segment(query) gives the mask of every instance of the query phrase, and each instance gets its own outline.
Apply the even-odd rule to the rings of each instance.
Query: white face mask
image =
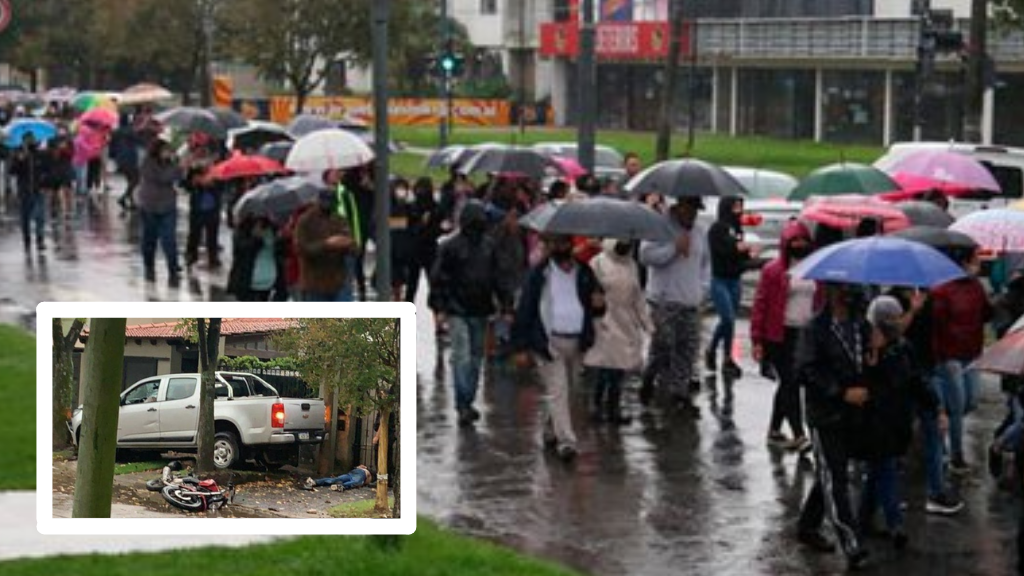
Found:
[[[395,195],[398,200],[403,201],[407,200],[409,197],[409,190],[406,188],[396,188]]]

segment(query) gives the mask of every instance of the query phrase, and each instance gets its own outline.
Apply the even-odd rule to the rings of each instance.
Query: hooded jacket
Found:
[[[785,312],[790,282],[788,272],[791,263],[790,244],[799,237],[812,243],[811,235],[808,229],[802,222],[792,221],[786,225],[781,235],[778,256],[762,268],[751,312],[751,337],[754,345],[763,345],[767,343],[782,343],[785,333]]]
[[[742,197],[724,197],[719,201],[717,219],[708,230],[708,241],[711,258],[712,275],[716,278],[733,279],[738,279],[744,271],[749,257],[748,253],[742,252],[738,249],[738,245],[742,240],[742,230],[739,217],[733,212],[735,206],[743,202]]]
[[[589,263],[604,293],[607,310],[601,318],[595,320],[595,342],[584,358],[584,366],[630,370],[640,368],[644,358],[645,336],[652,333],[653,329],[643,292],[638,280],[637,264],[630,254],[622,255],[615,252],[616,240],[610,239],[603,242],[603,251]]]
[[[503,270],[492,238],[486,234],[487,218],[484,206],[479,201],[469,201],[460,213],[460,232],[441,244],[430,277],[429,307],[436,311],[457,316],[472,317],[487,317],[494,313],[497,304],[504,314],[512,311],[515,287],[510,280],[511,275]]]

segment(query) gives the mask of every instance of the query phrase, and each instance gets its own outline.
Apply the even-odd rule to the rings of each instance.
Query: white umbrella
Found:
[[[173,99],[174,95],[167,89],[159,85],[148,83],[140,83],[125,89],[121,94],[119,102],[123,105],[132,105],[158,102]]]
[[[286,167],[296,172],[321,172],[327,170],[351,168],[367,164],[374,159],[374,153],[364,141],[354,134],[338,129],[328,129],[314,132],[299,139],[294,145],[285,162]]]

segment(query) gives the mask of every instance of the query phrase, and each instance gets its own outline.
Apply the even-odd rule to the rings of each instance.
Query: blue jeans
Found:
[[[360,478],[347,473],[337,477],[329,478],[322,478],[314,481],[315,486],[329,486],[333,484],[341,484],[346,489],[358,487],[364,484],[364,478]]]
[[[43,246],[45,229],[44,225],[45,211],[45,196],[41,193],[32,192],[20,195],[20,221],[24,245],[27,250],[30,246],[31,232],[33,222],[35,226],[35,236],[39,247]]]
[[[711,297],[716,312],[719,316],[719,320],[715,328],[709,348],[712,352],[716,350],[720,342],[723,346],[724,358],[731,359],[735,327],[735,322],[741,299],[741,287],[740,280],[714,277],[711,283]]]
[[[946,409],[949,421],[949,442],[950,454],[953,459],[962,459],[964,454],[962,441],[964,426],[964,416],[974,409],[978,376],[977,372],[972,370],[966,370],[967,362],[956,360],[948,360],[938,365],[936,373],[940,384],[937,388],[940,398]]]
[[[939,430],[937,412],[933,411],[920,410],[919,415],[921,431],[923,437],[926,479],[928,497],[936,497],[945,492],[943,469],[944,452],[943,439]]]
[[[301,294],[301,300],[307,302],[349,302],[353,301],[352,289],[350,284],[345,284],[338,292],[332,293],[323,292],[303,291]]]
[[[172,211],[163,213],[141,212],[143,230],[142,237],[142,250],[144,265],[147,276],[152,276],[155,272],[155,257],[158,240],[166,258],[169,272],[172,276],[178,274],[176,234],[176,211]]]
[[[898,481],[897,458],[893,457],[888,457],[867,462],[867,476],[863,491],[860,510],[860,517],[862,522],[870,519],[877,507],[881,505],[885,518],[887,527],[891,530],[903,527],[903,519],[898,490]]]
[[[451,360],[452,372],[455,389],[455,404],[458,412],[471,408],[476,396],[484,354],[484,341],[488,319],[484,317],[472,317],[452,316],[449,321],[449,329],[451,344]]]

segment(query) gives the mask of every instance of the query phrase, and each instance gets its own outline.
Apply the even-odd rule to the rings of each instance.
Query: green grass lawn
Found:
[[[877,147],[831,144],[748,136],[733,138],[723,134],[698,133],[692,156],[719,164],[750,166],[786,172],[799,178],[818,167],[843,160],[870,163],[882,155],[883,149]],[[521,136],[518,129],[500,128],[461,128],[456,128],[450,140],[454,144],[470,144],[489,142],[529,144],[546,141],[576,141],[575,128],[529,128]],[[645,164],[653,162],[656,136],[653,132],[599,131],[597,135],[598,143],[611,146],[622,152],[633,151],[639,154]],[[437,128],[417,127],[392,127],[392,138],[412,146],[430,148],[437,147]],[[673,133],[672,145],[673,157],[684,154],[686,142],[685,133]],[[418,175],[423,171],[422,159],[416,167],[419,171],[409,173],[393,170],[408,177]],[[405,160],[393,161],[395,168],[407,166]]]
[[[330,508],[328,512],[332,517],[339,518],[377,518],[380,516],[373,513],[376,499],[370,499],[346,503]],[[389,495],[388,502],[391,509],[394,505],[394,497]]]
[[[116,463],[114,469],[114,475],[120,475],[148,471],[155,471],[160,472],[167,463],[163,461],[146,461],[142,462]]]
[[[396,575],[447,575],[476,574],[520,576],[570,575],[574,573],[551,563],[530,558],[506,548],[443,530],[420,517],[415,534],[402,538],[402,547],[396,550],[386,550],[371,538],[354,536],[307,537],[238,549],[201,550],[108,556],[75,556],[6,562],[0,562],[0,571],[6,576],[34,576],[40,574],[68,573],[77,576],[177,576],[186,573],[214,576],[243,574],[247,576],[278,576],[285,574],[312,576],[365,573],[377,576]]]
[[[3,446],[0,450],[0,490],[25,489],[34,489],[36,485],[36,444],[36,349],[34,336],[19,328],[0,324],[0,396],[0,406],[4,408],[5,417],[0,420],[0,436],[3,440]]]

